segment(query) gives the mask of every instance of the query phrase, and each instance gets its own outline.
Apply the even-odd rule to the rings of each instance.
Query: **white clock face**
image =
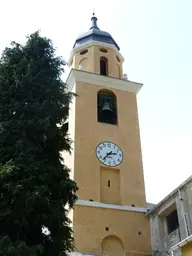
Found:
[[[107,166],[111,166],[113,167],[118,165],[122,162],[123,158],[123,154],[120,148],[115,144],[111,142],[105,142],[107,141],[103,142],[102,142],[97,146],[96,151],[96,155],[100,162],[105,165]]]

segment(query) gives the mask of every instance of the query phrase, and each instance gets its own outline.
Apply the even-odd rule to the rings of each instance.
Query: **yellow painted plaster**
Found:
[[[181,252],[182,250],[182,256],[192,256],[192,242],[191,242],[187,244],[183,247],[182,246]]]
[[[71,157],[64,155],[66,165],[70,167],[72,171],[71,177],[76,181],[79,188],[78,195],[79,199],[114,204],[127,205],[129,206],[134,205],[139,208],[146,208],[146,202],[140,140],[137,106],[136,94],[131,92],[114,89],[110,90],[116,95],[117,101],[118,124],[116,125],[101,123],[97,122],[97,94],[100,89],[107,89],[95,84],[75,81],[74,92],[78,95],[74,100],[70,107],[69,128],[69,133],[74,143],[72,144],[73,150]],[[103,208],[81,205],[75,205],[73,213],[69,214],[72,221],[76,246],[76,251],[98,254],[104,253],[104,255],[112,256],[115,255],[138,256],[150,255],[151,250],[149,220],[147,216],[142,212],[131,211]],[[100,59],[102,56],[108,58],[108,76],[122,79],[122,62],[118,60],[116,53],[113,49],[106,48],[107,52],[105,53],[100,50],[102,47],[93,45],[86,49],[82,49],[73,55],[72,68],[79,69],[92,73],[100,74]],[[122,162],[119,166],[112,168],[106,168],[97,160],[95,152],[97,145],[103,141],[110,141],[118,145],[123,152],[124,157]],[[114,182],[114,191],[105,187],[108,178]],[[81,54],[83,50],[89,50],[83,54]],[[143,232],[139,236],[138,232]],[[117,79],[117,83],[121,80]]]
[[[123,76],[122,71],[122,63],[121,61],[116,54],[116,53],[113,49],[96,46],[95,47],[94,45],[79,51],[75,53],[73,57],[73,61],[71,66],[75,69],[81,69],[88,72],[96,73],[100,74],[100,58],[105,56],[108,60],[108,75],[111,77],[120,78],[121,80]],[[101,49],[104,49],[108,51],[106,53],[101,51]],[[83,54],[82,53],[87,49],[87,53]]]
[[[137,207],[146,207],[145,193],[143,173],[141,151],[137,110],[136,95],[132,93],[114,89],[112,90],[115,94],[117,98],[118,120],[118,125],[113,125],[97,122],[97,92],[103,87],[91,84],[77,82],[76,87],[76,92],[78,95],[76,99],[75,138],[74,167],[75,172],[74,177],[80,189],[78,195],[80,199],[87,200],[92,199],[95,201],[100,201],[100,169],[101,163],[97,160],[95,152],[96,146],[102,141],[111,141],[117,144],[123,152],[124,156],[123,162],[117,167],[120,171],[120,203],[123,205],[130,205],[134,204]]]
[[[105,238],[109,236],[114,236],[118,238],[122,243],[125,252],[137,252],[141,255],[150,254],[151,249],[150,240],[150,231],[149,227],[148,218],[144,213],[132,212],[115,210],[111,209],[104,209],[91,207],[81,206],[75,206],[73,222],[74,224],[73,226],[77,251],[87,252],[92,253],[99,254],[103,253],[102,243]],[[139,230],[143,235],[138,235]],[[106,231],[106,227],[110,228]]]

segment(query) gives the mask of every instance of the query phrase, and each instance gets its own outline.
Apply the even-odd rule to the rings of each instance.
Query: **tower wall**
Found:
[[[100,86],[81,82],[76,82],[76,92],[78,96],[76,97],[75,128],[75,148],[74,177],[80,189],[79,188],[78,196],[85,201],[91,199],[95,201],[101,201],[101,172],[100,170],[101,164],[96,157],[95,151],[98,144],[102,141],[110,141],[119,145],[123,152],[124,155],[122,164],[114,169],[119,169],[120,175],[120,204],[125,205],[131,205],[133,204],[138,207],[146,207],[145,193],[144,184],[141,152],[139,132],[136,96],[134,93],[127,92],[116,89],[111,89],[117,98],[117,103],[118,125],[113,125],[97,122],[97,92],[104,88]],[[126,102],[126,104],[122,104],[122,102]],[[113,169],[107,167],[106,169]]]
[[[105,238],[109,236],[116,237],[122,242],[123,248],[125,255],[138,256],[138,255],[145,256],[150,254],[150,229],[148,223],[148,217],[144,213],[131,211],[127,211],[112,209],[107,209],[96,207],[91,207],[87,206],[77,205],[74,211],[74,227],[73,225],[75,237],[76,247],[79,252],[88,252],[94,254],[100,254],[104,253],[102,246]],[[129,254],[132,252],[139,253],[137,254]],[[143,232],[140,236],[138,232]],[[118,254],[114,255],[122,256]],[[108,231],[106,230],[108,227]]]
[[[65,162],[72,170],[72,176],[79,186],[78,199],[70,216],[72,220],[76,249],[76,253],[112,256],[145,256],[151,253],[149,220],[146,214],[146,203],[140,140],[137,104],[136,94],[143,85],[123,79],[123,72],[122,68],[123,58],[119,51],[119,47],[109,33],[100,30],[97,26],[97,18],[93,17],[90,31],[77,38],[70,59],[69,64],[72,68],[67,81],[70,91],[73,90],[77,95],[70,106],[69,127],[69,133],[73,141],[73,151],[70,157],[65,156]],[[103,151],[104,155],[98,149],[100,144]]]
[[[71,67],[75,69],[80,69],[84,71],[100,74],[100,58],[103,57],[107,58],[108,62],[108,76],[113,77],[120,79],[124,78],[123,77],[122,66],[122,60],[119,54],[115,50],[110,48],[108,44],[107,46],[104,44],[99,46],[97,42],[96,44],[91,46],[86,47],[81,47],[81,49],[76,51],[73,56],[72,61],[70,64]]]

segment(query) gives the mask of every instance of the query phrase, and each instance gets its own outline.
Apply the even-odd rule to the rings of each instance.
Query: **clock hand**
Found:
[[[111,150],[110,152],[106,154],[106,156],[102,159],[105,160],[110,154],[111,156],[112,152]]]

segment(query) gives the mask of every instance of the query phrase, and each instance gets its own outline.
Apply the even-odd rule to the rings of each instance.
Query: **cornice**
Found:
[[[74,86],[76,82],[83,82],[96,85],[99,85],[106,88],[112,88],[120,90],[125,91],[131,92],[137,94],[143,85],[143,84],[126,80],[116,78],[105,76],[99,75],[101,74],[87,72],[80,70],[75,69],[71,69],[71,70],[68,77],[66,82],[68,85],[68,90],[71,91],[72,91],[73,87]]]
[[[109,204],[93,201],[86,200],[82,200],[78,199],[75,204],[76,205],[86,206],[91,207],[103,208],[108,209],[121,210],[126,211],[139,212],[146,213],[147,211],[147,209],[146,208],[142,208],[134,207],[126,205],[119,205]]]

